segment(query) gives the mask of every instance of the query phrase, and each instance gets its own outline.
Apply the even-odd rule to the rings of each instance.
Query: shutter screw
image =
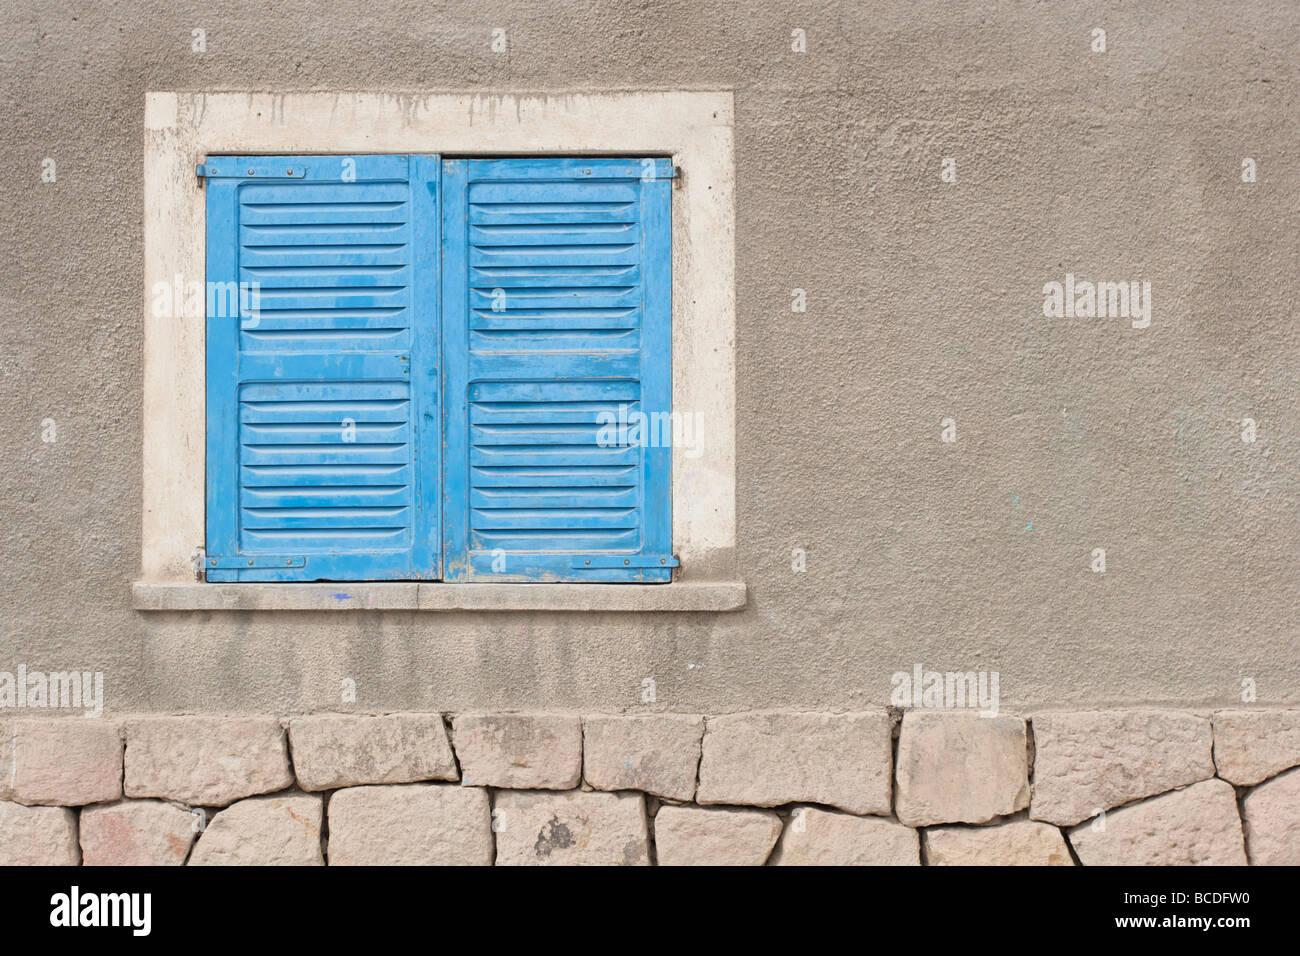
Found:
[[[217,175],[219,171],[214,167],[209,170],[212,175]]]
[[[249,168],[247,172],[248,175],[251,176],[255,175],[255,172],[253,168]]]
[[[630,560],[629,559],[625,559],[624,562],[625,566],[630,564]]]
[[[663,565],[666,563],[666,559],[661,558],[660,560],[660,564]]]
[[[294,173],[293,169],[289,169],[285,172],[287,176],[291,177],[295,174]]]
[[[210,566],[215,567],[216,567],[218,563],[216,559],[210,559]]]
[[[250,558],[247,563],[250,568],[254,565],[254,560]]]
[[[590,561],[589,559],[585,561],[586,566],[590,566]]]
[[[292,566],[292,559],[286,559],[286,566]]]

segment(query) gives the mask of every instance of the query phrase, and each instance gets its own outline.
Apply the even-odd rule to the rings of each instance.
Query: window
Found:
[[[429,155],[210,156],[200,170],[206,182],[206,577],[208,581],[426,580],[528,582],[668,582],[677,562],[672,556],[671,161],[666,159],[563,158],[455,159]]]
[[[322,91],[287,93],[188,91],[145,94],[143,149],[142,470],[141,574],[132,587],[134,607],[142,611],[571,611],[576,612],[725,611],[743,607],[747,597],[736,550],[736,404],[733,103],[728,91],[651,91],[590,93],[393,93]],[[671,195],[671,342],[662,367],[670,377],[672,418],[692,427],[664,453],[670,492],[664,553],[681,559],[672,575],[632,567],[631,554],[650,555],[648,548],[607,554],[618,566],[567,569],[562,583],[552,583],[554,570],[515,568],[505,547],[506,571],[493,571],[490,548],[473,555],[468,481],[464,493],[465,559],[450,556],[456,513],[448,511],[447,456],[440,441],[427,446],[441,458],[427,474],[440,483],[429,498],[417,483],[412,501],[439,503],[438,543],[428,548],[440,561],[442,577],[367,578],[364,584],[313,583],[291,564],[275,568],[209,567],[208,391],[208,351],[204,288],[227,289],[208,276],[209,199],[231,172],[255,185],[312,185],[295,166],[336,160],[335,185],[375,181],[343,178],[342,159],[409,157],[405,181],[411,202],[411,159],[442,157],[573,158],[658,157],[676,176],[658,187]],[[411,282],[434,280],[436,289],[412,292],[417,303],[432,301],[443,362],[450,332],[442,260],[453,252],[440,225],[435,273],[413,266]],[[440,223],[450,173],[441,168],[424,186]],[[432,427],[445,428],[449,366],[435,367],[439,408]],[[243,336],[248,319],[229,322],[238,346],[275,337]],[[221,157],[252,157],[254,174],[221,164]],[[277,157],[299,159],[276,173],[257,167]],[[286,562],[309,557],[305,549],[274,553]],[[429,433],[418,418],[411,427],[417,442]],[[643,509],[643,532],[662,527]],[[195,166],[216,167],[216,174],[196,179]],[[466,174],[478,168],[486,159],[466,159]],[[160,310],[159,289],[174,290]],[[231,218],[227,242],[239,240]],[[238,515],[232,509],[227,527],[237,528]],[[238,474],[231,471],[231,509]],[[213,558],[234,556],[213,547]],[[572,552],[584,561],[594,552]]]

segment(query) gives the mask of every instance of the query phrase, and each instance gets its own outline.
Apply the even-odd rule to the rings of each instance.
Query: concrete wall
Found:
[[[1234,704],[1250,677],[1262,703],[1300,702],[1297,668],[1297,275],[1300,163],[1295,150],[1300,12],[1284,3],[606,3],[427,2],[76,4],[10,0],[0,12],[0,203],[5,225],[0,271],[0,669],[102,670],[108,712],[248,711],[285,713],[338,708],[340,679],[354,679],[360,709],[733,710],[770,706],[846,710],[887,703],[895,671],[999,670],[1003,708],[1023,711],[1064,702]],[[581,90],[735,88],[738,566],[751,591],[747,610],[721,615],[135,612],[129,588],[140,572],[143,104],[146,90]],[[1151,282],[1151,327],[1116,319],[1044,318],[1042,286],[1065,276]],[[942,158],[956,158],[958,182],[940,181]],[[492,29],[507,30],[509,52],[490,51]],[[957,443],[939,441],[943,418],[957,420]],[[807,312],[791,313],[791,289],[807,290]],[[807,53],[791,52],[791,29],[807,31]],[[1094,26],[1107,30],[1107,52],[1090,51]],[[791,549],[806,549],[807,572],[791,572]],[[1093,548],[1106,548],[1106,573],[1090,570]],[[193,29],[206,30],[206,53],[190,52]],[[1245,157],[1257,161],[1257,182],[1240,181]],[[44,158],[57,161],[57,182],[41,182]],[[1245,417],[1259,423],[1254,444],[1240,439]],[[655,679],[657,701],[642,701],[643,678]],[[43,420],[54,419],[58,441],[42,442]]]

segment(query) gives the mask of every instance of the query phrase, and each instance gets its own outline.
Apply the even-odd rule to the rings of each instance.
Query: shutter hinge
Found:
[[[645,568],[678,567],[680,563],[677,557],[672,555],[633,555],[629,556],[603,555],[601,556],[578,557],[573,560],[573,567],[578,569],[593,568],[605,569],[614,568]]]
[[[270,556],[264,555],[252,557],[246,556],[222,556],[207,554],[205,558],[205,568],[210,569],[245,569],[300,568],[305,566],[305,556]]]
[[[640,168],[636,176],[644,181],[668,180],[680,178],[681,174],[681,167],[664,158],[654,159],[648,158],[640,161]],[[592,171],[588,169],[583,169],[583,175],[590,176]]]
[[[238,166],[232,163],[223,163],[219,166],[209,163],[196,165],[196,176],[201,180],[208,178],[263,179],[279,179],[298,180],[307,178],[307,167],[303,165],[287,166],[272,164],[261,164],[253,166]]]

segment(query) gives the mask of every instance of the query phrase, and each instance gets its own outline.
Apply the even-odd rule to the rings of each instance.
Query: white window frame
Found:
[[[674,92],[455,94],[153,92],[146,94],[144,169],[144,331],[142,579],[133,588],[138,609],[301,608],[727,610],[744,605],[745,587],[737,578],[735,548],[735,355],[733,99],[730,91]],[[205,535],[205,339],[203,316],[155,316],[153,290],[160,284],[205,282],[205,202],[195,167],[211,154],[434,153],[457,155],[670,155],[681,170],[673,195],[673,409],[698,415],[694,446],[673,448],[673,545],[683,564],[677,580],[668,585],[447,584],[399,582],[348,586],[355,595],[342,602],[337,584],[206,584],[196,582],[193,558]]]

